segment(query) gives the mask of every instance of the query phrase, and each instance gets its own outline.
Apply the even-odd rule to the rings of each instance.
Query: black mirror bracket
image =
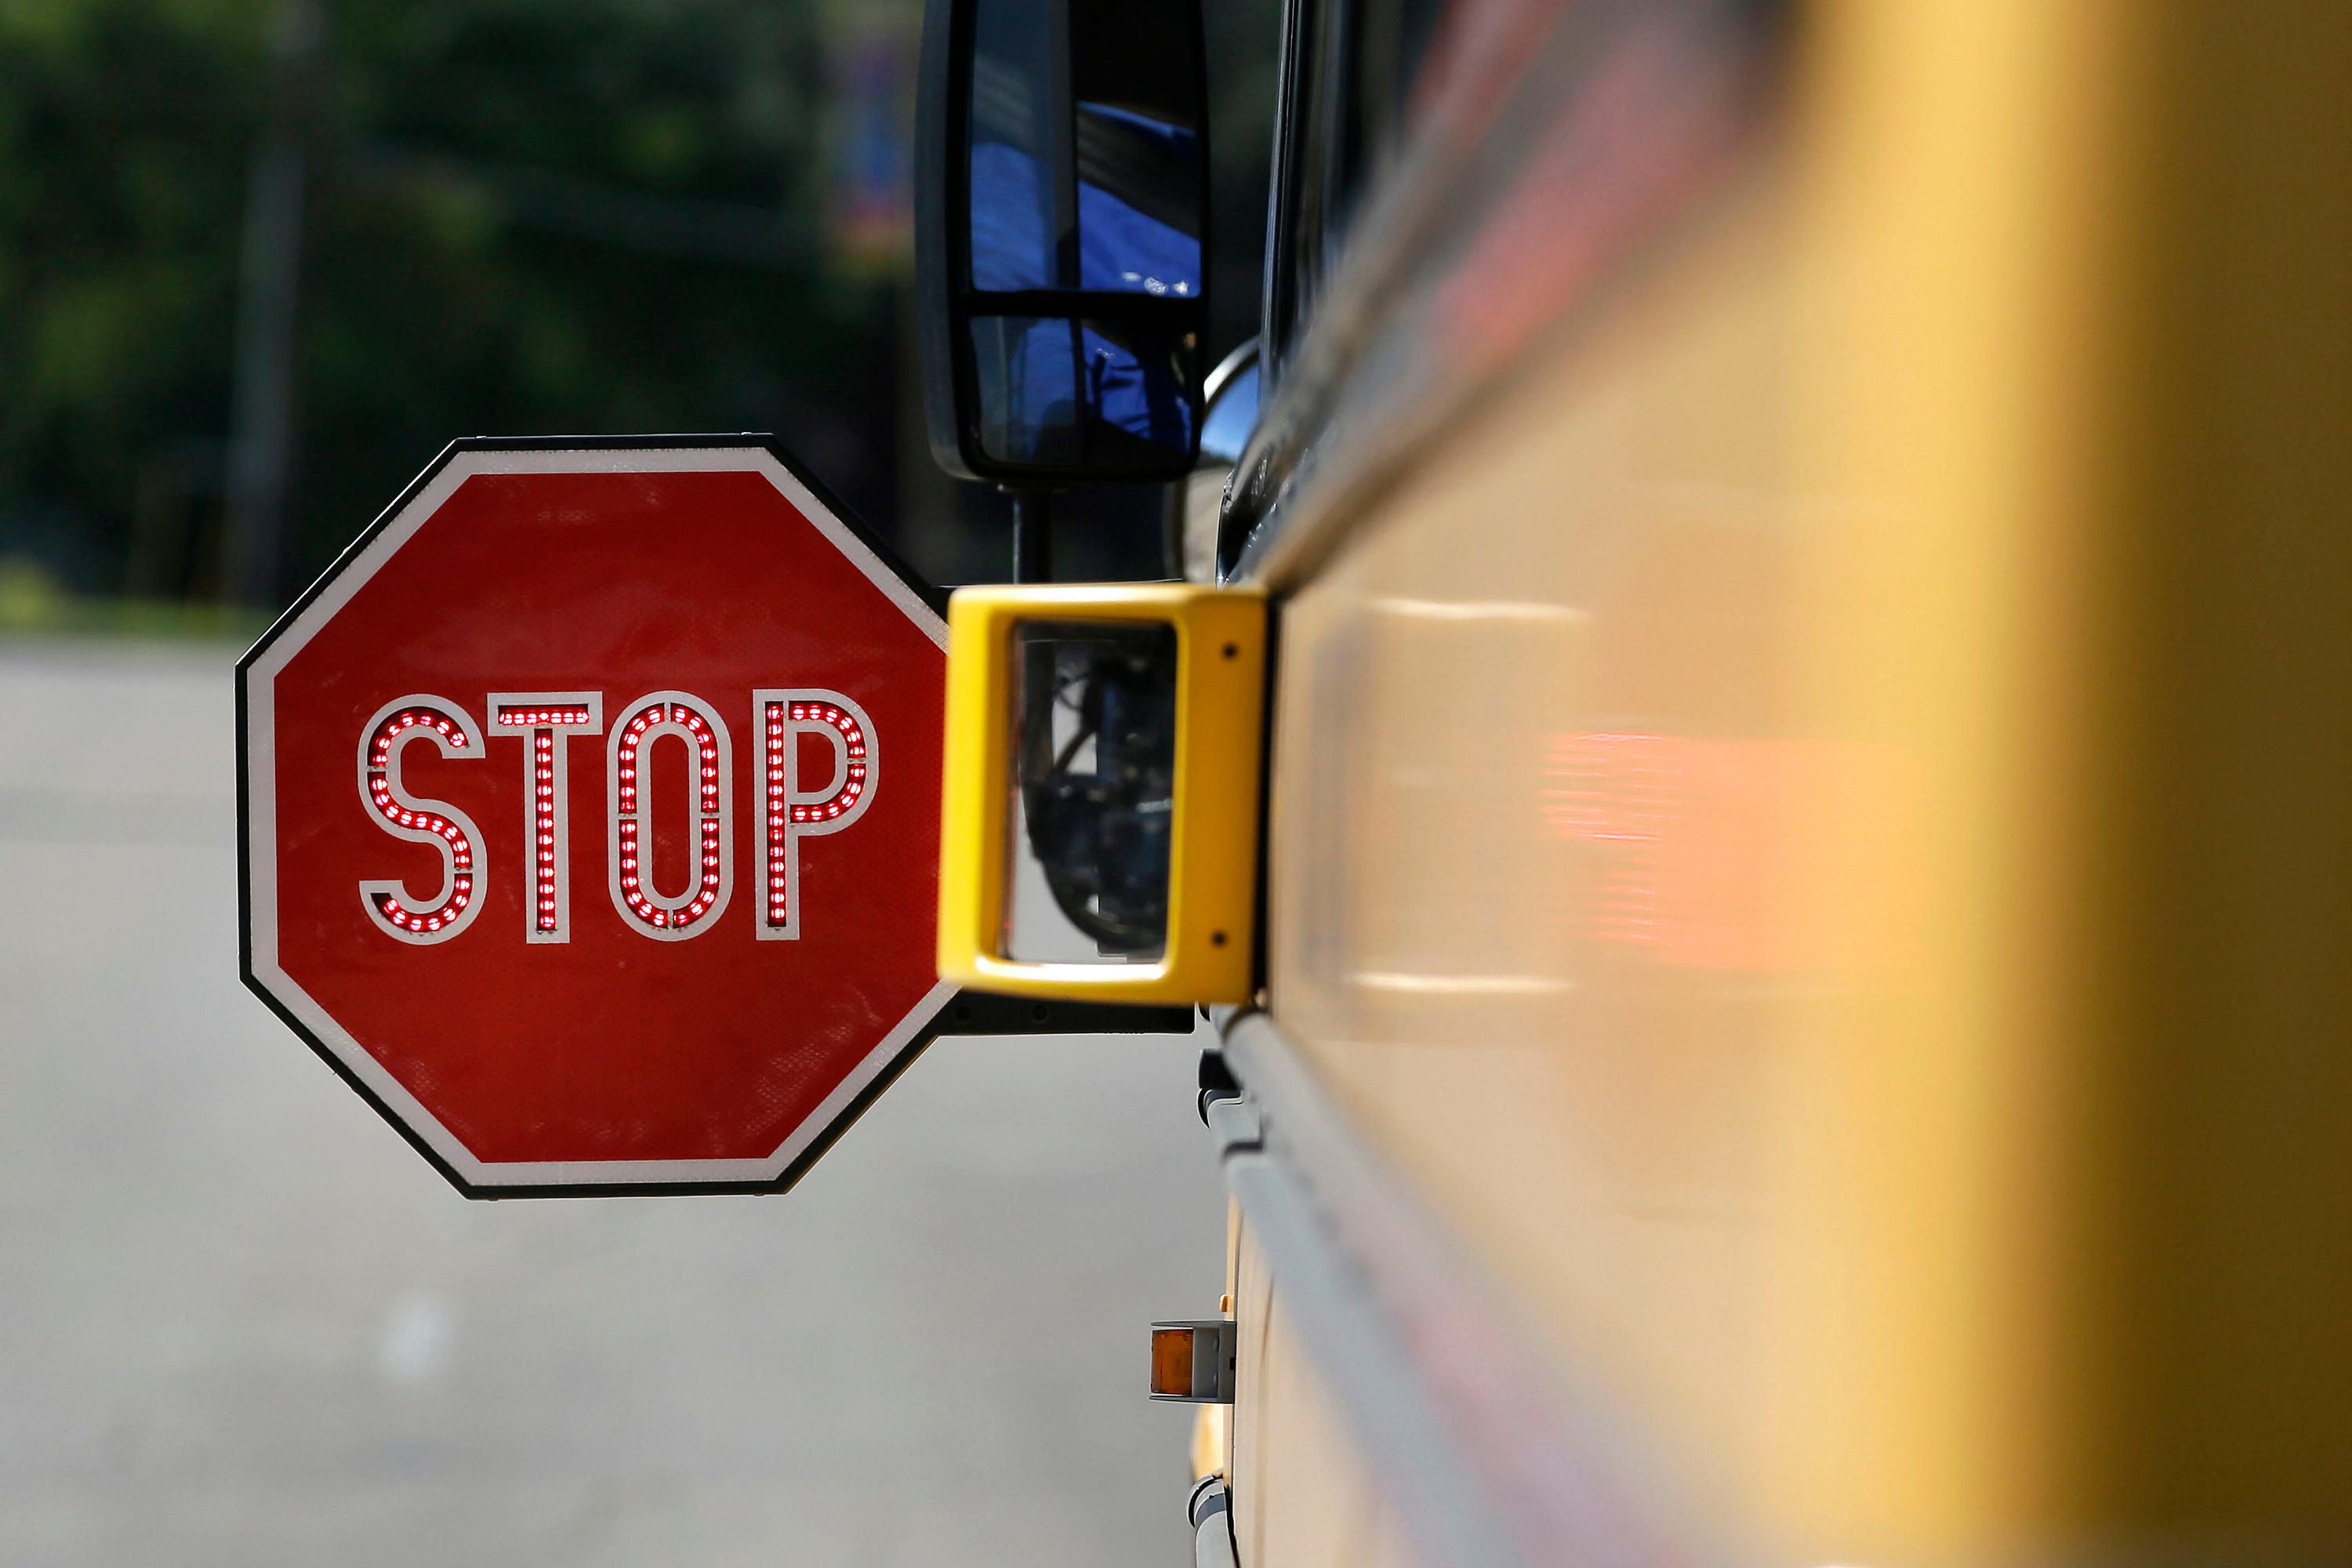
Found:
[[[1044,488],[1009,485],[1002,487],[1012,507],[1013,582],[1019,584],[1040,584],[1053,581],[1051,491]]]

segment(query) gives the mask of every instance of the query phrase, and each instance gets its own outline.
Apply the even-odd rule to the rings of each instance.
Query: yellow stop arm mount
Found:
[[[938,954],[941,977],[982,991],[1111,1002],[1230,1004],[1247,1002],[1253,995],[1267,623],[1266,601],[1256,591],[1182,584],[980,586],[959,590],[950,597]],[[1014,777],[1020,679],[1015,655],[1021,630],[1106,625],[1172,627],[1175,644],[1174,758],[1165,944],[1156,960],[1121,963],[1029,962],[1008,955],[1007,917],[1017,793]]]

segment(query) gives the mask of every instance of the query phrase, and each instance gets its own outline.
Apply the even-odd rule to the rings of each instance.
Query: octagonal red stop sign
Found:
[[[461,444],[444,455],[246,657],[238,668],[247,982],[467,1192],[771,1187],[789,1182],[919,1045],[950,994],[933,972],[945,633],[932,591],[906,574],[769,443]]]

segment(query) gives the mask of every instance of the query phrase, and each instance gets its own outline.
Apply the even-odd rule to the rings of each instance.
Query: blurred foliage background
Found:
[[[773,429],[921,568],[948,582],[1003,575],[1003,500],[938,473],[923,443],[909,319],[908,195],[919,0],[0,0],[0,625],[235,626],[287,601],[454,436]],[[1209,8],[1215,191],[1213,354],[1254,331],[1278,15],[1276,0],[1219,0]],[[1090,497],[1061,541],[1064,573],[1125,576],[1157,568],[1159,494]]]

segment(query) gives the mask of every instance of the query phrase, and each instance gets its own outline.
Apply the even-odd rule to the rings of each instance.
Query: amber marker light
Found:
[[[1152,1323],[1150,1394],[1154,1400],[1227,1405],[1233,1402],[1236,1355],[1235,1326],[1231,1320]]]
[[[1194,1331],[1189,1327],[1154,1327],[1151,1335],[1151,1363],[1150,1392],[1157,1396],[1190,1398],[1192,1389]]]

